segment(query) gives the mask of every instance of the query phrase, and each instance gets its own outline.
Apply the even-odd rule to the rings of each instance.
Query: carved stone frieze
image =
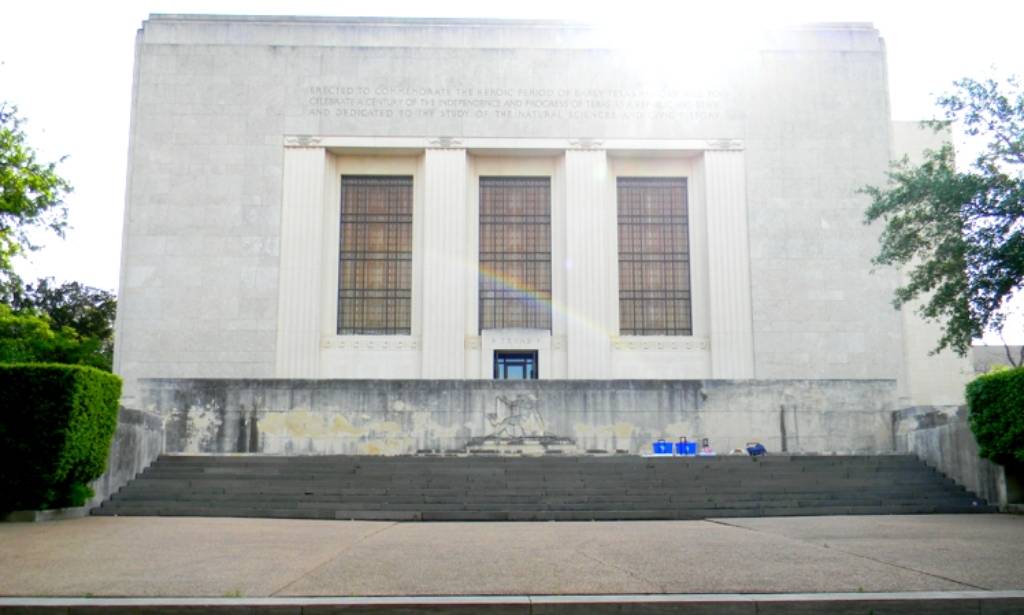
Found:
[[[712,150],[740,150],[744,149],[743,141],[734,139],[719,139],[717,140],[712,140],[707,142],[707,149]]]
[[[321,138],[308,135],[295,135],[285,137],[284,141],[286,146],[301,147],[312,147],[319,146],[321,142]]]
[[[613,341],[613,347],[618,350],[651,351],[673,351],[677,352],[688,351],[706,351],[711,347],[708,338],[696,338],[688,337],[684,338],[658,337],[645,338],[639,337],[615,337]]]
[[[320,346],[324,349],[355,350],[384,351],[398,351],[417,350],[421,347],[419,338],[409,337],[398,338],[394,337],[385,337],[377,338],[365,336],[358,337],[336,336],[322,337]]]
[[[463,147],[462,141],[458,139],[450,137],[439,137],[439,138],[428,141],[428,147],[435,149],[458,149]]]
[[[506,336],[497,336],[488,338],[488,342],[493,346],[507,349],[524,348],[534,348],[543,343],[544,338],[529,336],[523,336],[510,335]]]
[[[570,139],[569,144],[571,149],[586,150],[601,149],[604,143],[603,140],[591,138],[580,138],[578,139]]]

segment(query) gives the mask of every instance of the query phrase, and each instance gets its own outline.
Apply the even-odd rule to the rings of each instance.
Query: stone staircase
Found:
[[[822,456],[778,455],[756,458],[737,456],[682,458],[645,458],[637,456],[537,457],[201,456],[164,456],[98,508],[92,514],[386,520],[557,520],[696,519],[720,517],[996,512],[994,508],[912,456]]]

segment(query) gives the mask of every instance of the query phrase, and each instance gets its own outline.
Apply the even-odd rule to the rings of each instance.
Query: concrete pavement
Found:
[[[0,524],[0,596],[150,596],[185,597],[521,595],[566,594],[899,592],[922,591],[1024,590],[1024,517],[1003,515],[947,516],[820,517],[649,522],[479,523],[402,523],[205,518],[93,518],[33,524]]]

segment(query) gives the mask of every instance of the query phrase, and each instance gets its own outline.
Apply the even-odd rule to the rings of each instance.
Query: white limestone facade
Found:
[[[115,363],[131,399],[139,378],[490,379],[494,350],[536,350],[541,379],[898,379],[907,404],[928,387],[910,379],[931,369],[923,353],[929,333],[890,304],[899,272],[871,269],[879,229],[863,225],[864,184],[880,184],[896,147],[889,112],[884,42],[870,24],[828,24],[770,32],[753,41],[710,40],[646,54],[622,46],[612,33],[582,25],[526,21],[232,17],[155,15],[146,20],[138,34]],[[412,177],[411,324],[407,335],[346,335],[338,334],[339,224],[342,175],[398,175]],[[621,176],[686,178],[692,331],[690,335],[624,335],[620,333],[616,183]],[[481,329],[479,318],[480,177],[549,177],[550,183],[551,326],[545,329]]]

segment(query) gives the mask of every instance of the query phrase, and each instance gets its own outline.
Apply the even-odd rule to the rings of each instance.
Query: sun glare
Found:
[[[730,22],[712,13],[696,14],[688,7],[674,5],[655,15],[643,15],[603,14],[594,19],[600,43],[610,48],[620,50],[630,63],[639,80],[645,83],[665,83],[668,76],[674,84],[685,82],[704,85],[727,79],[741,70],[752,57],[761,36],[746,23]]]

